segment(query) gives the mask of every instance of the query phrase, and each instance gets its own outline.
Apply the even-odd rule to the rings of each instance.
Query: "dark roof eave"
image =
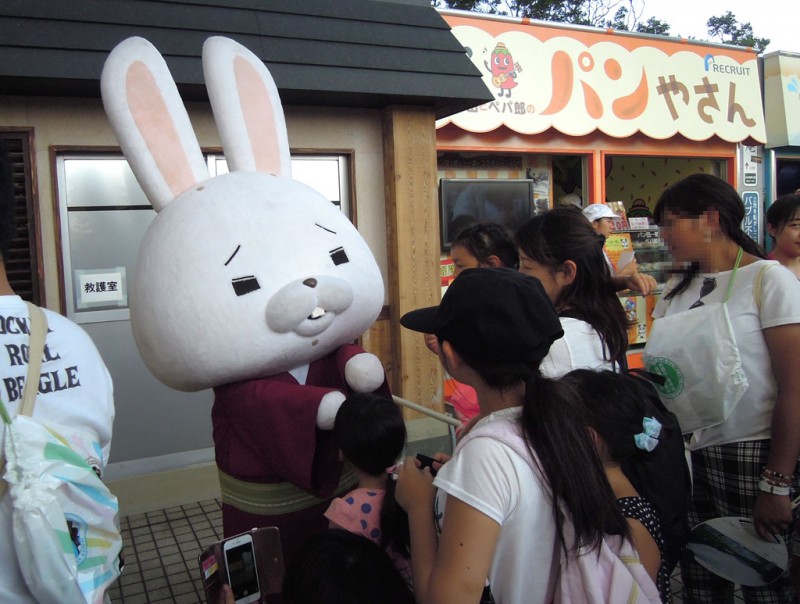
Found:
[[[393,105],[427,106],[433,108],[436,119],[441,119],[492,100],[492,95],[483,93],[489,90],[474,85],[475,89],[465,93],[464,87],[460,87],[457,98],[448,97],[440,90],[436,96],[389,94],[381,92],[354,92],[343,90],[288,88],[279,88],[279,93],[285,105],[310,106],[323,106],[380,109]],[[99,80],[10,77],[0,77],[0,89],[3,95],[14,96],[28,96],[80,98],[100,98]],[[204,84],[179,84],[178,87],[184,102],[208,102],[208,96]]]

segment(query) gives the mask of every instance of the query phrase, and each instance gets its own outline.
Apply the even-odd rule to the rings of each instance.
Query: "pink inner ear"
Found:
[[[146,64],[140,61],[134,61],[128,71],[126,78],[126,87],[129,105],[134,121],[141,134],[156,165],[172,194],[176,196],[192,187],[196,182],[176,128],[154,76]]]
[[[256,171],[273,174],[282,174],[279,147],[279,138],[276,126],[272,101],[269,92],[258,71],[244,57],[236,56],[234,62],[234,73],[245,123],[254,157]]]

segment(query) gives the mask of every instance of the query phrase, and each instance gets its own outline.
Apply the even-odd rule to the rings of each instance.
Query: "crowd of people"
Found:
[[[800,194],[778,198],[767,214],[768,232],[775,242],[770,258],[741,228],[745,208],[736,190],[718,177],[696,173],[666,188],[653,210],[674,262],[673,277],[664,286],[644,356],[672,363],[674,376],[628,368],[627,322],[616,292],[623,288],[650,295],[657,283],[632,264],[616,275],[604,251],[611,216],[605,205],[551,210],[533,217],[513,235],[491,222],[469,226],[454,239],[451,250],[456,276],[438,306],[414,310],[401,317],[401,326],[419,333],[457,385],[456,411],[463,422],[452,454],[437,453],[429,466],[404,455],[407,435],[402,412],[391,398],[375,394],[350,395],[337,412],[332,434],[342,459],[354,467],[357,488],[333,500],[325,513],[330,528],[313,536],[288,564],[281,597],[286,604],[487,602],[669,602],[671,572],[680,565],[685,602],[733,602],[735,584],[707,570],[686,546],[691,527],[721,516],[750,517],[761,540],[783,539],[792,558],[788,569],[766,585],[741,585],[745,602],[795,603],[800,592],[800,526],[791,501],[800,493],[800,370]],[[91,342],[77,326],[49,311],[48,345],[81,360],[83,396],[103,412],[64,420],[84,422],[107,452],[113,409],[110,379]],[[17,560],[3,547],[0,556],[7,564],[0,587],[0,600],[28,601]],[[9,285],[0,262],[0,302],[8,316],[27,318],[27,311]],[[55,416],[70,408],[54,395],[37,407],[37,413]],[[12,511],[5,499],[0,515],[9,535]],[[226,586],[222,598],[233,603],[233,593]]]
[[[394,588],[362,598],[349,591],[352,603],[413,597],[416,602],[519,602],[596,601],[670,602],[670,574],[680,564],[684,602],[733,602],[734,584],[706,570],[686,547],[691,527],[711,518],[735,516],[752,518],[759,537],[770,541],[780,534],[792,554],[799,553],[791,499],[800,491],[797,463],[800,452],[800,373],[792,370],[800,340],[800,284],[794,271],[800,261],[800,196],[790,195],[777,200],[768,214],[769,232],[776,244],[770,259],[741,229],[745,209],[735,189],[717,177],[695,174],[666,189],[653,212],[676,265],[655,312],[652,353],[699,365],[685,372],[685,392],[711,388],[712,396],[694,401],[719,417],[696,426],[677,399],[665,406],[663,377],[627,368],[626,320],[616,294],[621,285],[648,295],[656,285],[633,269],[626,275],[614,275],[604,248],[604,211],[552,210],[531,219],[512,235],[493,224],[472,225],[455,239],[451,252],[457,275],[438,306],[413,311],[401,317],[402,326],[421,333],[466,402],[458,409],[464,422],[453,455],[437,454],[431,468],[412,458],[398,459],[405,435],[389,400],[376,397],[349,401],[342,407],[352,434],[338,436],[342,453],[359,471],[359,489],[330,505],[331,530],[315,542],[339,540],[342,527],[381,548]],[[746,602],[795,602],[797,562],[766,586],[740,586]],[[734,350],[742,379],[737,390],[703,379]],[[360,522],[364,512],[351,513],[364,491],[390,511]],[[363,435],[380,435],[392,415],[398,425],[389,447]],[[347,584],[352,573],[325,561],[323,575],[335,572],[342,577],[337,591]],[[352,412],[370,406],[373,428],[353,419]],[[713,318],[722,312],[729,329],[719,334]],[[283,595],[291,602],[333,601],[290,596],[291,586]]]
[[[603,251],[606,233],[580,210],[554,209],[531,219],[513,235],[497,232],[496,225],[474,225],[457,238],[451,251],[457,274],[438,306],[406,313],[400,324],[423,335],[445,370],[474,403],[452,455],[438,454],[431,470],[410,457],[397,463],[381,460],[397,478],[390,501],[406,511],[407,550],[416,602],[533,602],[574,601],[574,594],[605,593],[601,601],[670,601],[669,575],[680,564],[684,602],[733,602],[735,584],[705,569],[686,546],[691,526],[721,516],[750,517],[760,538],[771,541],[779,534],[792,553],[798,554],[792,499],[800,489],[797,464],[800,453],[800,372],[793,370],[800,341],[800,284],[793,270],[800,259],[800,199],[796,194],[779,199],[768,214],[769,234],[776,240],[772,260],[741,229],[745,209],[736,190],[718,177],[697,174],[666,188],[653,212],[674,260],[673,277],[664,285],[653,331],[645,351],[696,366],[684,372],[684,392],[710,389],[712,394],[693,403],[709,407],[705,424],[694,424],[677,397],[663,405],[664,378],[627,367],[626,320],[616,293],[621,285]],[[746,602],[795,602],[797,562],[764,586],[740,586]],[[732,353],[737,357],[738,390],[725,383],[709,385],[714,365],[724,364]],[[650,294],[655,285],[634,270],[623,278],[627,288]],[[581,572],[587,555],[593,556],[593,572]],[[519,257],[497,253],[511,242]],[[727,317],[719,334],[717,315]],[[616,569],[614,560],[628,563]]]

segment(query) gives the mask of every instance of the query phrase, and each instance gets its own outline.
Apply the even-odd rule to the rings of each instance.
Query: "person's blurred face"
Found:
[[[703,260],[707,254],[705,252],[707,237],[704,236],[704,227],[706,222],[702,216],[696,217],[686,216],[668,210],[663,216],[661,227],[661,234],[669,249],[671,256],[676,262],[681,263]]]
[[[463,270],[471,268],[479,268],[481,265],[477,258],[470,253],[463,245],[455,244],[451,246],[450,255],[454,265],[454,278],[458,276]]]
[[[546,266],[530,258],[519,248],[519,272],[537,278],[542,284],[550,300],[555,303],[564,286],[558,278],[558,273]]]
[[[608,217],[604,217],[593,221],[592,224],[596,231],[597,232],[607,238],[608,238],[613,231],[613,219]]]

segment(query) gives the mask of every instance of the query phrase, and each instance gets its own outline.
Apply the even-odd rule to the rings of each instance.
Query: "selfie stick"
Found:
[[[455,427],[461,426],[461,422],[457,419],[445,414],[434,411],[428,408],[399,397],[393,394],[392,398],[396,404],[409,408],[424,414]]]

